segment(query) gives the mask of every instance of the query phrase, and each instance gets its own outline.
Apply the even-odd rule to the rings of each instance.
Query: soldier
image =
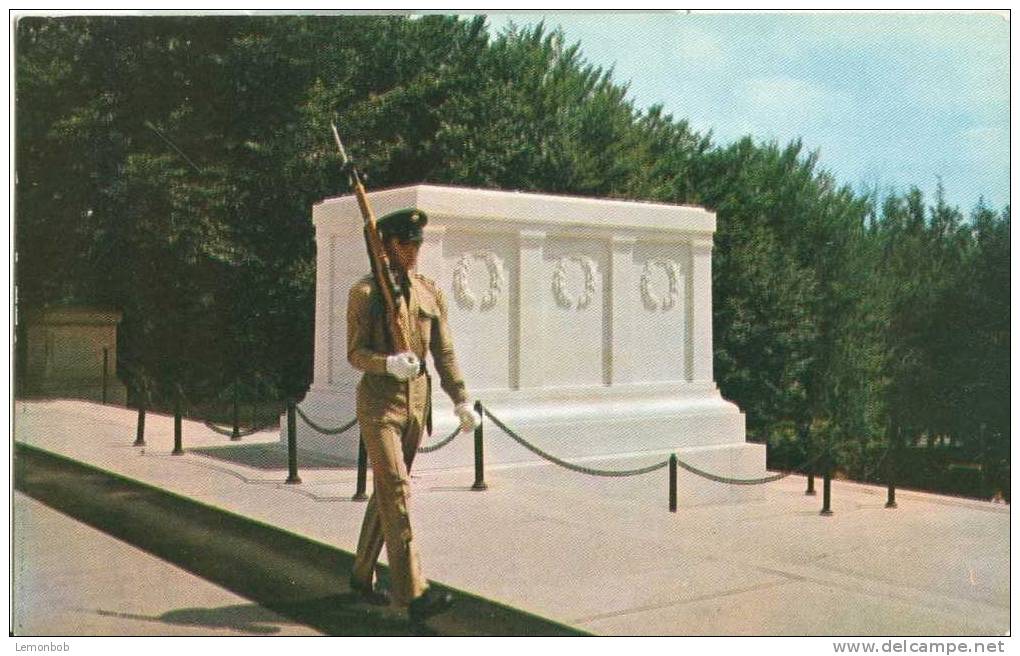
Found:
[[[453,401],[462,431],[472,431],[480,420],[470,406],[464,381],[456,363],[444,296],[435,282],[414,271],[428,216],[420,210],[406,209],[386,215],[376,223],[395,277],[399,281],[408,311],[405,326],[411,350],[393,355],[390,351],[383,306],[372,275],[365,277],[351,288],[348,303],[348,362],[364,373],[357,389],[357,416],[373,472],[374,492],[366,510],[350,582],[351,588],[372,604],[390,604],[389,596],[374,583],[376,561],[385,542],[390,567],[392,604],[407,609],[412,621],[420,621],[447,608],[453,602],[449,595],[434,592],[423,577],[409,518],[409,470],[425,429],[431,430],[431,381],[425,365],[425,354],[431,351],[442,388]]]

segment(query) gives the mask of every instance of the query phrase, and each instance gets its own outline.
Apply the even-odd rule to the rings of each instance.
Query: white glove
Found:
[[[482,420],[481,416],[471,408],[470,404],[466,402],[457,405],[454,410],[456,415],[460,421],[460,432],[470,432],[475,430]]]
[[[402,381],[408,380],[414,377],[419,373],[420,367],[420,363],[419,358],[412,352],[406,351],[398,354],[388,356],[386,360],[386,369],[389,374]]]

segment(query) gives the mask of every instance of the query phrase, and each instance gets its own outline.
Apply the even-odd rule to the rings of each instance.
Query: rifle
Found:
[[[363,230],[373,277],[380,292],[387,321],[386,326],[394,354],[410,350],[410,343],[404,322],[400,319],[407,314],[407,308],[399,286],[390,269],[388,259],[376,226],[375,216],[368,202],[361,175],[346,153],[335,124],[331,122],[332,131],[351,185],[355,192],[364,223]]]

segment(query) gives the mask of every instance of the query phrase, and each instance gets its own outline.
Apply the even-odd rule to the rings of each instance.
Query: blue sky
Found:
[[[915,184],[931,199],[940,176],[949,202],[968,212],[982,195],[994,209],[1009,203],[1009,22],[994,13],[619,13],[535,13],[489,14],[490,31],[495,34],[509,24],[530,25],[544,19],[548,26],[562,26],[568,44],[578,42],[588,62],[613,69],[616,82],[629,83],[630,95],[640,109],[659,102],[676,118],[686,118],[699,133],[711,130],[716,143],[728,143],[745,134],[785,143],[800,136],[808,150],[819,150],[821,164],[840,181],[860,190],[865,186],[902,191]]]

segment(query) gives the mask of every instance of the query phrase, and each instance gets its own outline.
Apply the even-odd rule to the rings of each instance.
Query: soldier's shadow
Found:
[[[210,458],[255,469],[270,470],[286,470],[289,463],[287,446],[277,443],[257,443],[195,448],[190,451]],[[339,469],[352,469],[357,466],[357,462],[345,458],[299,449],[297,453],[300,469],[324,470]]]
[[[157,616],[152,616],[98,609],[94,611],[101,616],[212,629],[227,629],[246,635],[275,635],[282,631],[282,623],[309,627],[331,636],[424,636],[437,635],[425,625],[415,625],[408,622],[401,612],[365,605],[354,592],[318,598],[294,601],[280,601],[263,606],[256,604],[243,604],[211,608],[192,607],[172,610]]]
[[[214,608],[193,607],[172,610],[157,616],[151,616],[98,609],[96,613],[102,616],[143,621],[158,622],[171,625],[229,629],[243,634],[270,635],[281,632],[280,623],[298,624],[292,620],[256,604],[241,604]]]

